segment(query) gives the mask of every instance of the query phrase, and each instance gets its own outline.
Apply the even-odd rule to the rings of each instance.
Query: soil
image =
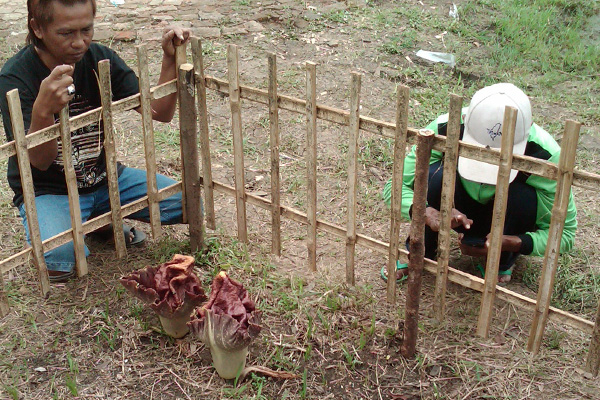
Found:
[[[404,286],[398,286],[397,304],[386,303],[385,284],[378,275],[386,257],[358,245],[356,253],[356,286],[345,285],[344,240],[319,232],[316,273],[307,271],[306,227],[286,219],[282,221],[282,257],[271,256],[271,219],[267,211],[248,205],[249,245],[236,242],[235,199],[216,194],[217,230],[206,230],[210,246],[205,254],[197,254],[199,275],[208,289],[212,276],[221,268],[248,287],[263,313],[263,332],[251,346],[247,363],[296,374],[292,379],[267,378],[256,372],[242,382],[224,381],[213,371],[209,350],[192,336],[174,340],[161,333],[159,320],[122,289],[117,279],[132,270],[163,262],[176,252],[189,252],[186,226],[166,227],[163,239],[149,239],[145,247],[129,249],[126,260],[117,260],[111,246],[87,240],[92,252],[89,276],[54,286],[48,298],[40,299],[34,271],[25,266],[5,274],[12,311],[0,321],[0,398],[208,399],[486,399],[600,399],[600,381],[582,372],[590,336],[560,324],[549,323],[541,352],[536,357],[525,351],[532,313],[497,300],[489,339],[478,338],[475,334],[481,294],[450,283],[448,290],[446,319],[439,324],[433,320],[432,295],[435,283],[430,274],[424,277],[416,358],[406,359],[400,355],[404,314]],[[156,82],[161,57],[159,40],[163,27],[173,23],[188,27],[202,39],[206,74],[227,79],[227,45],[239,45],[241,83],[266,89],[268,51],[277,54],[279,93],[305,99],[305,61],[317,62],[317,102],[347,110],[351,71],[362,73],[361,114],[385,121],[395,120],[395,86],[401,82],[411,87],[410,126],[422,126],[448,106],[440,103],[436,110],[420,107],[431,88],[421,87],[402,69],[417,66],[424,72],[452,81],[459,73],[470,93],[479,86],[484,74],[459,65],[455,70],[419,61],[413,51],[396,54],[379,50],[403,27],[391,27],[388,35],[360,29],[366,20],[359,11],[377,5],[383,12],[398,8],[396,2],[350,0],[343,2],[327,0],[311,3],[295,1],[127,0],[117,7],[106,1],[99,3],[95,38],[115,49],[135,69],[137,62],[134,46],[144,41],[149,47],[151,82]],[[358,232],[382,241],[389,242],[389,213],[380,198],[381,191],[391,172],[389,138],[361,132],[360,147]],[[347,131],[337,124],[318,122],[318,218],[346,226]],[[282,203],[305,211],[305,117],[281,110],[281,150]],[[266,197],[270,191],[268,108],[244,100],[242,113],[245,144],[246,190]],[[209,90],[208,98],[214,180],[234,186],[230,112],[228,98]],[[116,117],[119,158],[129,166],[144,167],[139,115],[133,112]],[[169,124],[155,123],[158,171],[180,179],[177,118]],[[0,253],[4,259],[24,246],[23,230],[18,214],[10,205],[10,189],[2,182]],[[591,265],[598,265],[598,244],[594,230],[598,223],[596,195],[577,188],[586,218],[578,235]],[[539,259],[519,259],[510,289],[534,298],[536,293],[520,279],[525,269],[541,265]],[[573,115],[571,110],[556,104],[534,106],[544,120],[555,123]],[[422,15],[448,15],[449,2],[407,2]],[[461,258],[457,248],[452,249],[451,265],[475,275],[475,259]],[[443,42],[430,33],[414,40],[413,49],[440,47]],[[585,139],[587,148],[598,148],[597,127],[591,126]],[[592,151],[583,163],[596,173],[595,155]],[[5,21],[0,29],[14,30],[23,40],[23,32]],[[487,50],[474,46],[474,58]],[[149,226],[135,222],[135,226],[149,233]]]

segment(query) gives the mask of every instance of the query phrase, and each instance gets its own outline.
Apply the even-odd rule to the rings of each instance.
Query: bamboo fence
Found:
[[[158,202],[178,192],[184,192],[184,209],[189,226],[192,246],[196,249],[202,247],[204,218],[200,201],[202,186],[207,227],[215,229],[214,190],[236,199],[238,240],[248,242],[246,210],[247,203],[271,212],[272,226],[272,253],[281,255],[281,218],[307,225],[308,270],[316,271],[317,230],[345,240],[346,282],[355,283],[354,258],[356,244],[388,257],[387,300],[392,303],[396,300],[395,260],[407,261],[408,252],[399,246],[402,164],[407,144],[419,141],[418,153],[428,153],[433,149],[444,152],[444,160],[439,257],[437,262],[424,258],[419,240],[423,223],[412,223],[411,232],[413,254],[409,262],[409,286],[407,296],[407,309],[412,309],[404,334],[409,340],[402,348],[403,355],[412,356],[416,341],[421,273],[422,269],[435,275],[434,309],[436,318],[441,321],[444,315],[446,286],[449,281],[483,293],[476,334],[488,336],[495,297],[533,312],[528,350],[538,353],[546,324],[550,320],[565,324],[591,336],[586,369],[596,376],[600,367],[600,307],[594,322],[551,306],[550,302],[558,257],[558,251],[571,185],[599,191],[600,175],[573,169],[580,124],[567,120],[559,164],[511,153],[516,110],[506,110],[504,124],[513,127],[503,138],[502,152],[459,142],[462,97],[452,95],[450,99],[449,127],[446,137],[423,134],[408,126],[409,88],[400,85],[398,89],[396,121],[392,123],[360,115],[360,74],[352,74],[348,111],[316,103],[316,63],[306,62],[306,99],[278,94],[276,56],[268,54],[268,91],[240,84],[237,46],[229,45],[227,55],[228,81],[204,74],[201,43],[194,37],[192,43],[193,64],[184,63],[184,57],[178,56],[178,79],[150,88],[148,81],[148,62],[145,45],[137,48],[141,93],[118,101],[111,101],[109,64],[103,61],[99,64],[102,107],[71,118],[63,110],[59,123],[26,136],[24,130],[18,92],[8,92],[8,97],[15,140],[0,146],[0,160],[17,155],[32,246],[0,261],[0,317],[9,312],[8,300],[4,285],[3,274],[33,260],[38,272],[41,293],[45,296],[50,289],[43,253],[70,241],[74,241],[78,276],[88,273],[82,244],[84,235],[112,222],[115,227],[121,227],[122,218],[149,206],[153,238],[161,235]],[[28,150],[60,136],[64,146],[70,146],[70,133],[100,118],[104,119],[108,180],[112,211],[82,223],[77,213],[78,199],[72,168],[65,170],[72,213],[72,228],[42,242],[38,228]],[[496,285],[500,250],[500,238],[505,212],[510,168],[557,180],[557,191],[540,288],[535,300]],[[490,252],[484,280],[448,266],[450,221],[457,160],[460,156],[499,165],[499,177],[495,202]],[[356,143],[364,131],[395,140],[390,229],[390,244],[357,232],[356,217],[358,166]],[[348,171],[348,211],[346,229],[317,217],[317,119],[346,126],[349,134]],[[142,115],[143,142],[148,184],[148,195],[132,203],[121,205],[116,177],[116,153],[112,129],[112,119],[115,114],[139,107]],[[306,159],[307,207],[306,213],[280,203],[279,110],[285,110],[305,115],[307,146]],[[245,192],[244,180],[242,100],[266,105],[269,113],[269,128],[271,179],[271,200]],[[156,165],[150,101],[178,92],[183,180],[160,191],[156,187]],[[206,89],[229,97],[232,124],[235,183],[234,187],[212,179]],[[115,232],[117,256],[125,256],[127,251],[121,233]],[[426,173],[425,178],[415,189],[415,199],[426,198]]]

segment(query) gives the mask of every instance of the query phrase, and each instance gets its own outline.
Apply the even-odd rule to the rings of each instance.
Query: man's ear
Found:
[[[30,25],[36,37],[40,40],[42,40],[43,36],[43,31],[41,27],[34,18],[31,18],[30,23]]]

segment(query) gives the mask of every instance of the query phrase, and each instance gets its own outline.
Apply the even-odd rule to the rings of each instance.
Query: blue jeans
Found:
[[[59,195],[48,194],[35,197],[39,225],[42,241],[61,233],[71,228],[71,220],[68,195]],[[146,171],[127,167],[122,172],[118,180],[121,204],[125,205],[141,198],[147,194]],[[110,202],[107,184],[93,192],[79,195],[82,222],[86,221],[92,216],[96,216],[110,211]],[[75,264],[75,257],[73,241],[44,253],[45,261],[49,270],[68,272],[72,270]],[[180,192],[159,203],[161,224],[171,224],[182,223],[182,197]],[[149,222],[149,209],[145,208],[128,216],[127,218]],[[175,181],[165,176],[157,174],[157,186],[159,190],[175,183]],[[20,204],[19,210],[29,243],[31,243],[24,204]],[[90,254],[89,249],[85,246],[86,258]]]

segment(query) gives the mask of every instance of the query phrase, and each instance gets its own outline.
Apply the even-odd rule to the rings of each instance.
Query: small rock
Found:
[[[222,34],[225,35],[244,35],[248,33],[249,32],[245,29],[241,27],[225,27],[223,28],[222,29]]]
[[[37,372],[47,372],[47,369],[43,367],[36,367],[34,370]]]
[[[158,13],[162,13],[175,12],[178,10],[177,7],[171,5],[168,5],[164,6],[156,7],[154,10],[154,12]]]
[[[216,11],[212,12],[206,12],[200,11],[198,14],[198,18],[201,20],[217,21],[222,20],[224,16],[220,13]]]
[[[321,18],[320,14],[310,11],[308,11],[302,14],[303,18],[308,21],[313,21],[318,20]]]
[[[94,31],[94,35],[93,40],[96,41],[104,41],[109,40],[112,38],[113,34],[111,30],[107,29],[97,29]]]
[[[195,34],[199,37],[208,38],[217,38],[221,36],[221,32],[219,28],[213,27],[201,27],[199,28],[195,28],[194,30]]]
[[[249,32],[261,32],[265,30],[264,26],[258,22],[256,21],[247,21],[249,22],[244,23],[243,27]]]
[[[152,15],[152,21],[155,22],[155,23],[164,21],[169,22],[174,20],[174,17],[169,15]]]
[[[128,41],[132,41],[136,39],[136,33],[132,31],[119,31],[121,32],[116,32],[114,36],[114,40],[127,42]]]

